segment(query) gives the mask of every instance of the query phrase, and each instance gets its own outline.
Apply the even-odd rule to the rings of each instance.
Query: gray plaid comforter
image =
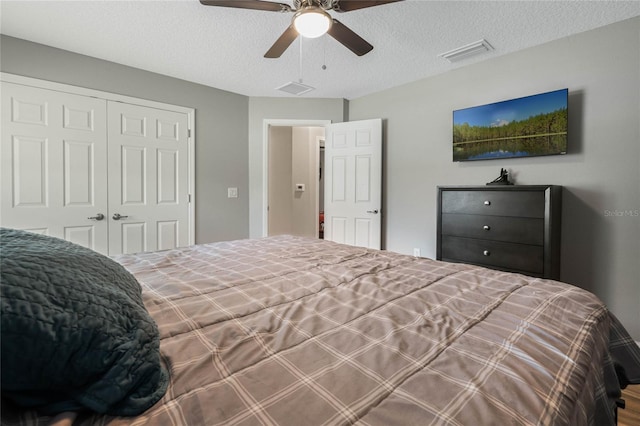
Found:
[[[159,326],[162,358],[172,377],[166,396],[139,418],[80,416],[77,423],[89,425],[405,425],[600,425],[613,423],[613,399],[620,394],[616,370],[624,373],[622,381],[640,383],[640,351],[624,329],[594,295],[571,285],[461,264],[454,264],[288,236],[218,243],[160,252],[121,256],[116,259],[137,277],[143,288],[144,303]],[[4,413],[3,424],[43,424],[48,419],[27,413]]]

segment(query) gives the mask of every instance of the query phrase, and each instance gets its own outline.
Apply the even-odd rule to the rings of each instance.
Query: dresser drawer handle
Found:
[[[483,253],[484,256],[490,256],[490,251],[486,250],[484,250]]]
[[[489,225],[484,225],[483,228],[484,230],[489,231],[491,229]]]
[[[487,201],[484,201],[484,205],[488,206],[492,204],[491,203],[489,200],[485,200]]]

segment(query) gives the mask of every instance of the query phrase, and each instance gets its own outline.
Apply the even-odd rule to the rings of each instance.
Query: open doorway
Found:
[[[266,172],[267,181],[266,190],[267,207],[266,234],[270,236],[285,234],[321,238],[323,234],[323,217],[324,191],[323,177],[324,127],[317,126],[287,125],[272,124],[268,128]]]

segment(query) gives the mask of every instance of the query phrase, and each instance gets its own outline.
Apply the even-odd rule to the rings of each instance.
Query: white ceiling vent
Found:
[[[278,90],[295,95],[301,95],[315,89],[314,87],[310,86],[300,83],[294,81],[287,83],[282,86],[275,88]]]
[[[466,45],[438,55],[440,57],[446,59],[451,62],[456,62],[477,55],[493,50],[493,48],[486,40],[482,39],[480,40]]]

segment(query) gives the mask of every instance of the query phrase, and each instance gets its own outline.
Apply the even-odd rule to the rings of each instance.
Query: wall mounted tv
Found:
[[[568,110],[568,88],[555,91],[479,106],[453,111],[453,161],[464,161],[565,154],[567,150]]]

